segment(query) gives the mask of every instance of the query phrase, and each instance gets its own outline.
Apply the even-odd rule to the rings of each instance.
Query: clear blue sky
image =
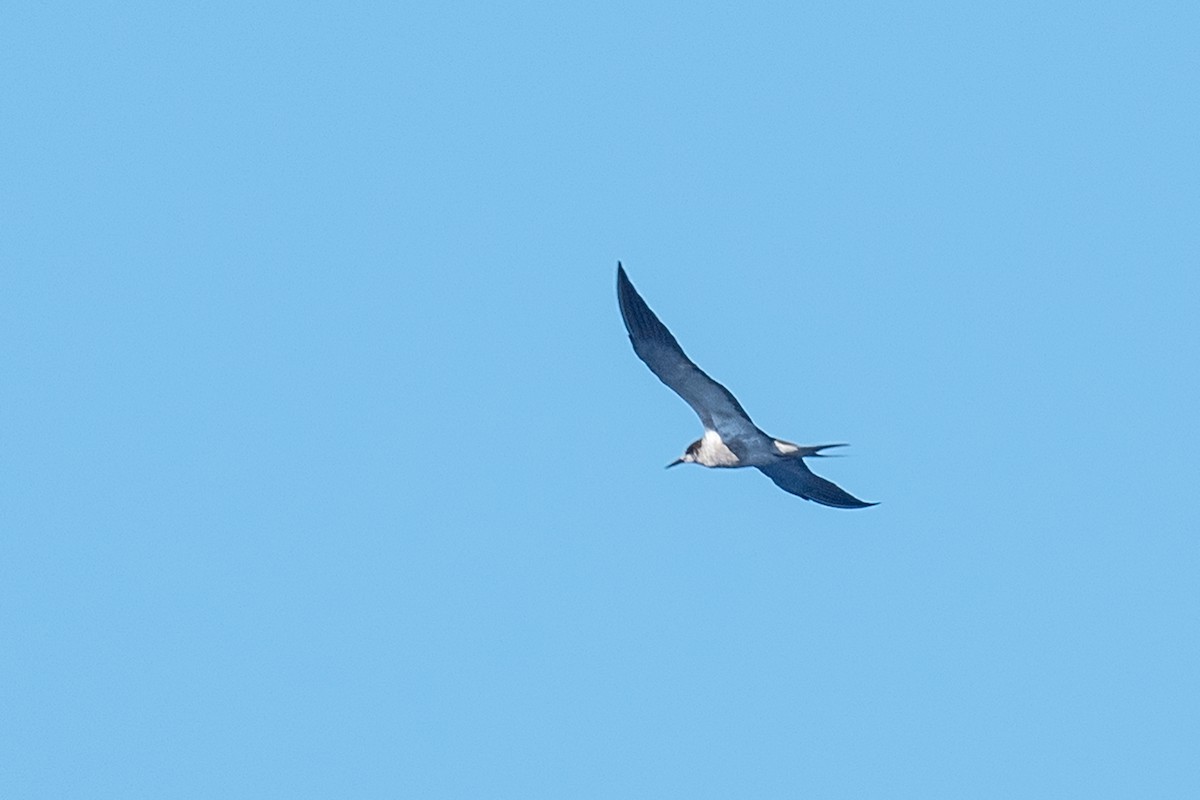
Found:
[[[726,8],[688,4],[112,4],[8,5],[0,23],[0,469],[0,795],[6,798],[1195,797],[1200,790],[1200,469],[1200,14],[1193,3],[758,5]],[[823,473],[880,507],[850,513],[782,494],[756,471],[662,470],[701,430],[695,416],[636,360],[621,325],[614,288],[617,259],[697,363],[730,387],[766,431],[799,442],[850,441],[849,457],[820,462]]]

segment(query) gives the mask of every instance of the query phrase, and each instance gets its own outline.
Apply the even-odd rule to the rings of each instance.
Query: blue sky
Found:
[[[6,797],[1193,797],[1200,786],[1200,610],[1196,451],[1200,446],[1199,17],[1193,4],[785,4],[730,7],[659,4],[109,4],[8,7],[0,28],[0,323],[6,343],[0,385],[0,794]],[[798,442],[850,441],[849,457],[819,462],[820,472],[880,507],[846,513],[782,494],[756,471],[662,470],[701,432],[697,419],[633,356],[615,306],[617,259],[697,363],[732,389],[764,430]]]

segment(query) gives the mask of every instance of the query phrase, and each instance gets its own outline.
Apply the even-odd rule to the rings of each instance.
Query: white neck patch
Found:
[[[711,430],[706,430],[695,456],[695,462],[707,467],[723,467],[734,466],[739,463],[739,459],[730,449],[716,432]]]

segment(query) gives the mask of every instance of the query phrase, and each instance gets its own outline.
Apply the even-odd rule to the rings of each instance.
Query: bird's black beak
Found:
[[[680,464],[684,463],[683,458],[679,458],[664,467],[668,469]]]

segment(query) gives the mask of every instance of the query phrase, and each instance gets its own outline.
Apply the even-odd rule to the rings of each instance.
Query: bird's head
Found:
[[[683,456],[669,464],[665,468],[670,468],[680,464],[689,463],[694,463],[697,459],[697,454],[700,448],[702,440],[696,440],[688,446]]]

